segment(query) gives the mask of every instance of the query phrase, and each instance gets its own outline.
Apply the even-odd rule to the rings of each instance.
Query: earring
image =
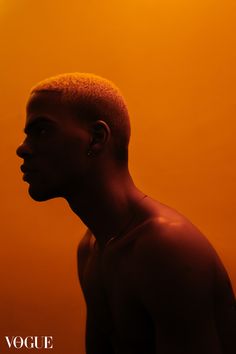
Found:
[[[88,149],[87,156],[91,156],[92,152],[93,151],[89,150]]]

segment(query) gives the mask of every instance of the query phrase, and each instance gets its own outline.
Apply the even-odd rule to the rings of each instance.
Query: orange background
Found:
[[[24,108],[30,87],[42,79],[58,73],[78,71],[95,73],[111,79],[122,89],[131,113],[132,135],[130,150],[130,168],[137,185],[148,194],[177,209],[184,214],[205,233],[221,257],[236,289],[235,192],[236,169],[235,164],[236,92],[236,46],[235,19],[236,3],[232,0],[112,0],[64,1],[0,0],[1,66],[1,225],[0,269],[1,275],[1,302],[0,352],[8,353],[3,336],[8,335],[54,335],[55,354],[84,354],[84,338],[85,308],[76,273],[76,247],[85,228],[63,200],[53,200],[46,203],[36,203],[27,196],[27,185],[22,182],[19,170],[20,162],[15,155],[15,149],[23,138]]]

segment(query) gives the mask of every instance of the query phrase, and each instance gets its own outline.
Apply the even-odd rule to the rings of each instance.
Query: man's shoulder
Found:
[[[93,237],[91,231],[88,229],[87,229],[81,239],[78,245],[78,249],[77,250],[78,256],[82,256],[89,251],[90,247],[91,247],[92,237]]]
[[[87,260],[89,256],[92,245],[93,239],[93,237],[91,232],[88,228],[85,233],[79,243],[77,250],[77,261],[78,273],[81,283],[82,281],[82,274],[84,270]]]
[[[166,276],[182,278],[186,280],[186,277],[191,277],[207,279],[207,273],[212,279],[217,257],[215,250],[205,236],[185,217],[173,209],[164,205],[158,203],[152,207],[156,209],[151,218],[147,219],[136,231],[135,243],[132,252],[132,260],[136,268],[140,268],[140,274],[146,277],[148,273],[155,278],[160,277],[165,273]],[[201,277],[201,274],[205,274],[204,278]]]
[[[191,252],[192,251],[196,252],[197,250],[201,251],[215,252],[207,239],[198,228],[183,215],[172,208],[157,202],[153,204],[153,212],[150,217],[145,220],[136,231],[141,237],[137,237],[136,248],[152,252],[165,251],[183,251],[183,250]]]

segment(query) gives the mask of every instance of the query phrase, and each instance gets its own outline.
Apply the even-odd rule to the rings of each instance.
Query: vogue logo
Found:
[[[13,348],[20,349],[24,347],[28,349],[52,349],[53,347],[53,337],[51,336],[28,336],[24,338],[20,336],[13,336],[11,337],[5,336],[6,341],[9,348]]]

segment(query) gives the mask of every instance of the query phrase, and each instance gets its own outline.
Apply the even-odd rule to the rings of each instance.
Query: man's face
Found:
[[[41,201],[56,197],[64,197],[74,188],[83,187],[88,171],[88,165],[89,161],[87,154],[91,137],[88,131],[69,110],[67,106],[61,103],[59,94],[55,92],[42,92],[31,95],[27,106],[25,131],[26,137],[23,143],[17,150],[17,155],[25,161],[21,167],[24,174],[23,179],[29,183],[29,193],[34,200]]]

